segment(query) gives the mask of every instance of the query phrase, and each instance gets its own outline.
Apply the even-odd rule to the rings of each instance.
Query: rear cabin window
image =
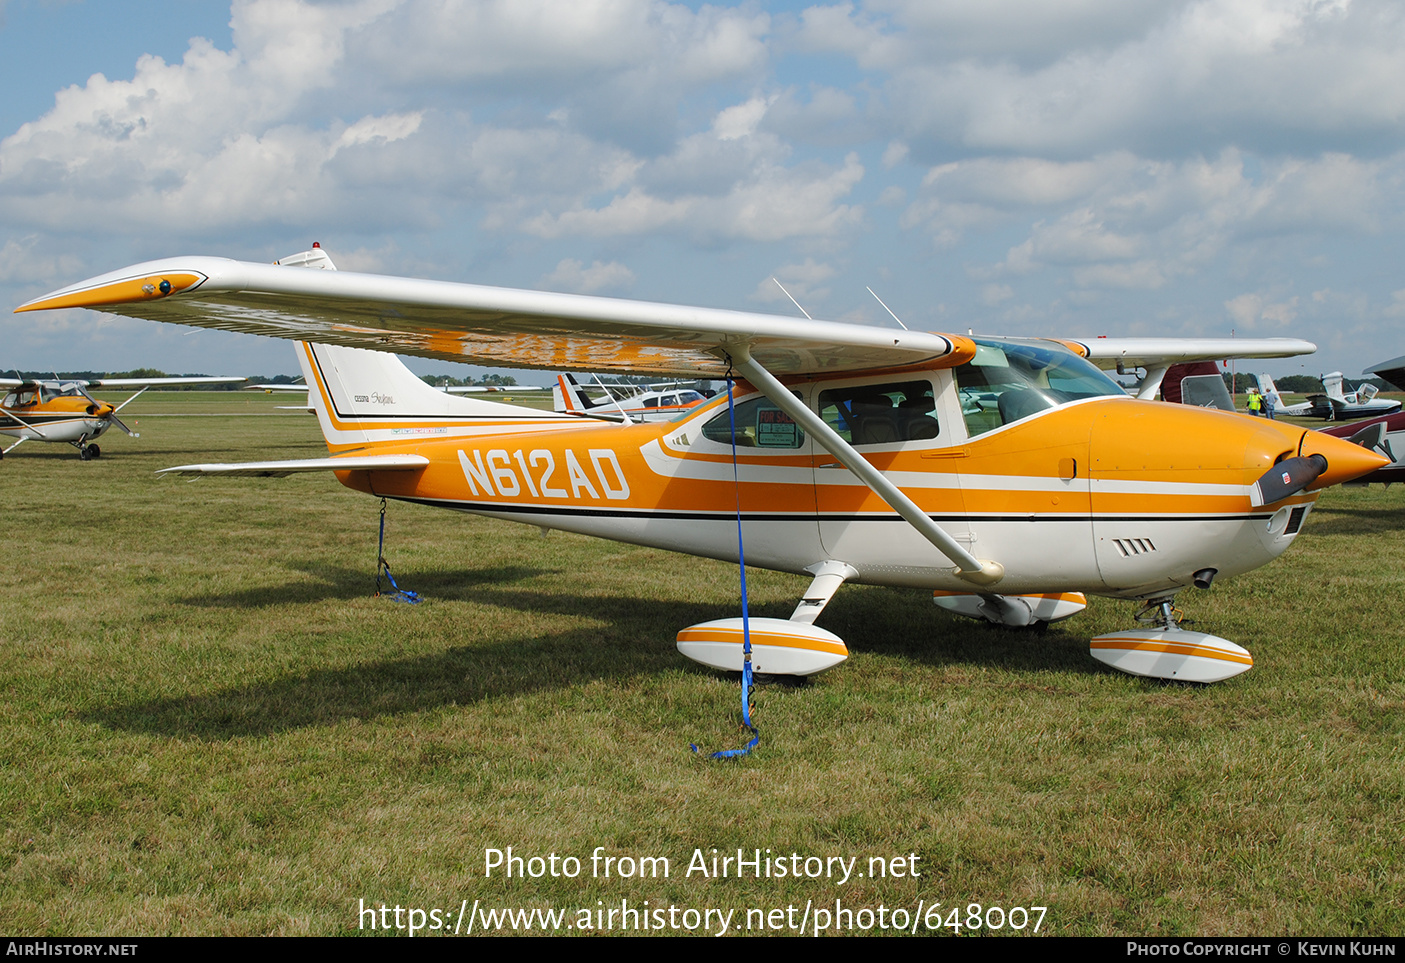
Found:
[[[819,402],[821,418],[844,439],[854,446],[900,443],[938,438],[940,431],[936,416],[932,383],[927,381],[905,382],[849,386],[821,392]]]
[[[799,425],[766,398],[761,397],[734,405],[737,447],[780,449],[798,449],[804,444],[804,435]],[[732,443],[731,428],[732,414],[724,404],[719,413],[707,422],[702,431],[704,438],[730,447]]]

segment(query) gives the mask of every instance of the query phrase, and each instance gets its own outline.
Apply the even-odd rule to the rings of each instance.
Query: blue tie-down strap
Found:
[[[422,600],[422,596],[416,592],[400,589],[391,572],[390,567],[383,554],[385,528],[386,500],[382,499],[380,515],[376,585],[375,597],[382,597],[409,604],[416,604]],[[381,580],[384,575],[391,587],[389,591],[382,592]]]
[[[727,374],[728,406],[731,431],[738,540],[743,636],[742,707],[742,726],[751,732],[753,737],[744,748],[718,751],[709,754],[709,758],[720,759],[748,755],[759,743],[759,732],[750,719],[750,702],[754,689],[752,670],[746,571],[743,543],[739,475],[737,459],[736,431],[733,384],[729,367]],[[694,753],[703,751],[695,744],[690,744]]]
[[[380,557],[377,578],[376,596],[410,604],[416,604],[422,600],[422,596],[418,593],[412,591],[400,589],[393,578],[388,563]],[[381,591],[381,579],[382,573],[389,582],[391,589],[387,591]]]
[[[751,732],[753,738],[744,748],[717,751],[708,754],[708,758],[723,759],[749,755],[759,743],[759,732],[757,727],[752,724],[750,717],[750,701],[754,688],[751,664],[748,652],[743,664],[742,681],[742,727]],[[698,753],[703,751],[697,744],[690,744],[693,752]]]

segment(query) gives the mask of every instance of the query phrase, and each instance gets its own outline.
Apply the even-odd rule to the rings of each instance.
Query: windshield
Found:
[[[1126,397],[1125,392],[1099,369],[1066,349],[1046,343],[975,339],[977,354],[971,361],[954,369],[964,418],[969,435],[973,437],[1047,409],[1081,399],[1104,396]]]

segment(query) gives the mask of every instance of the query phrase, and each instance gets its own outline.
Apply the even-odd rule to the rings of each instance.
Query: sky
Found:
[[[268,262],[321,243],[341,269],[799,315],[773,276],[816,318],[892,325],[868,286],[912,329],[1060,337],[1130,336],[1303,337],[1320,344],[1317,356],[1262,364],[1274,376],[1340,370],[1354,378],[1366,365],[1404,354],[1405,282],[1405,5],[1385,0],[864,0],[840,3],[668,3],[657,0],[185,0],[132,5],[112,0],[0,0],[0,292],[12,306],[71,282],[151,258],[201,253]],[[297,372],[289,343],[72,311],[7,317],[0,368],[119,371],[139,367],[220,374]],[[416,360],[414,370],[472,373],[464,367]]]

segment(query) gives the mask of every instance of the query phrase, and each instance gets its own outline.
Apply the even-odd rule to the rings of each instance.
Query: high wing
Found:
[[[725,349],[730,344],[749,346],[751,356],[779,374],[827,373],[964,360],[975,348],[963,338],[834,322],[810,322],[774,315],[321,270],[191,256],[148,262],[75,284],[20,306],[17,311],[86,307],[127,316],[484,365],[594,371],[649,372],[667,376],[719,378],[726,375]]]
[[[486,365],[591,371],[643,372],[688,378],[720,378],[728,372],[728,357],[741,352],[777,375],[836,373],[921,364],[952,366],[973,357],[975,344],[959,336],[724,310],[294,267],[331,265],[318,249],[271,265],[206,257],[175,258],[143,263],[68,286],[18,307],[15,311],[84,307],[139,318]],[[1231,357],[1286,357],[1316,350],[1310,342],[1291,339],[1098,339],[1059,342],[1101,366],[1164,368],[1176,362]]]
[[[1064,344],[1105,370],[1115,369],[1119,364],[1126,370],[1138,367],[1152,369],[1173,364],[1244,358],[1282,358],[1314,353],[1316,345],[1305,340],[1289,338],[1246,339],[1226,338],[1098,338],[1086,340],[1059,340]]]
[[[1315,352],[1316,344],[1301,339],[1283,338],[1254,339],[1222,338],[1098,338],[1087,340],[1058,340],[1064,345],[1104,370],[1116,369],[1120,373],[1129,373],[1136,368],[1146,368],[1146,375],[1137,392],[1138,398],[1154,400],[1164,378],[1173,366],[1231,359],[1258,359],[1291,357]]]

